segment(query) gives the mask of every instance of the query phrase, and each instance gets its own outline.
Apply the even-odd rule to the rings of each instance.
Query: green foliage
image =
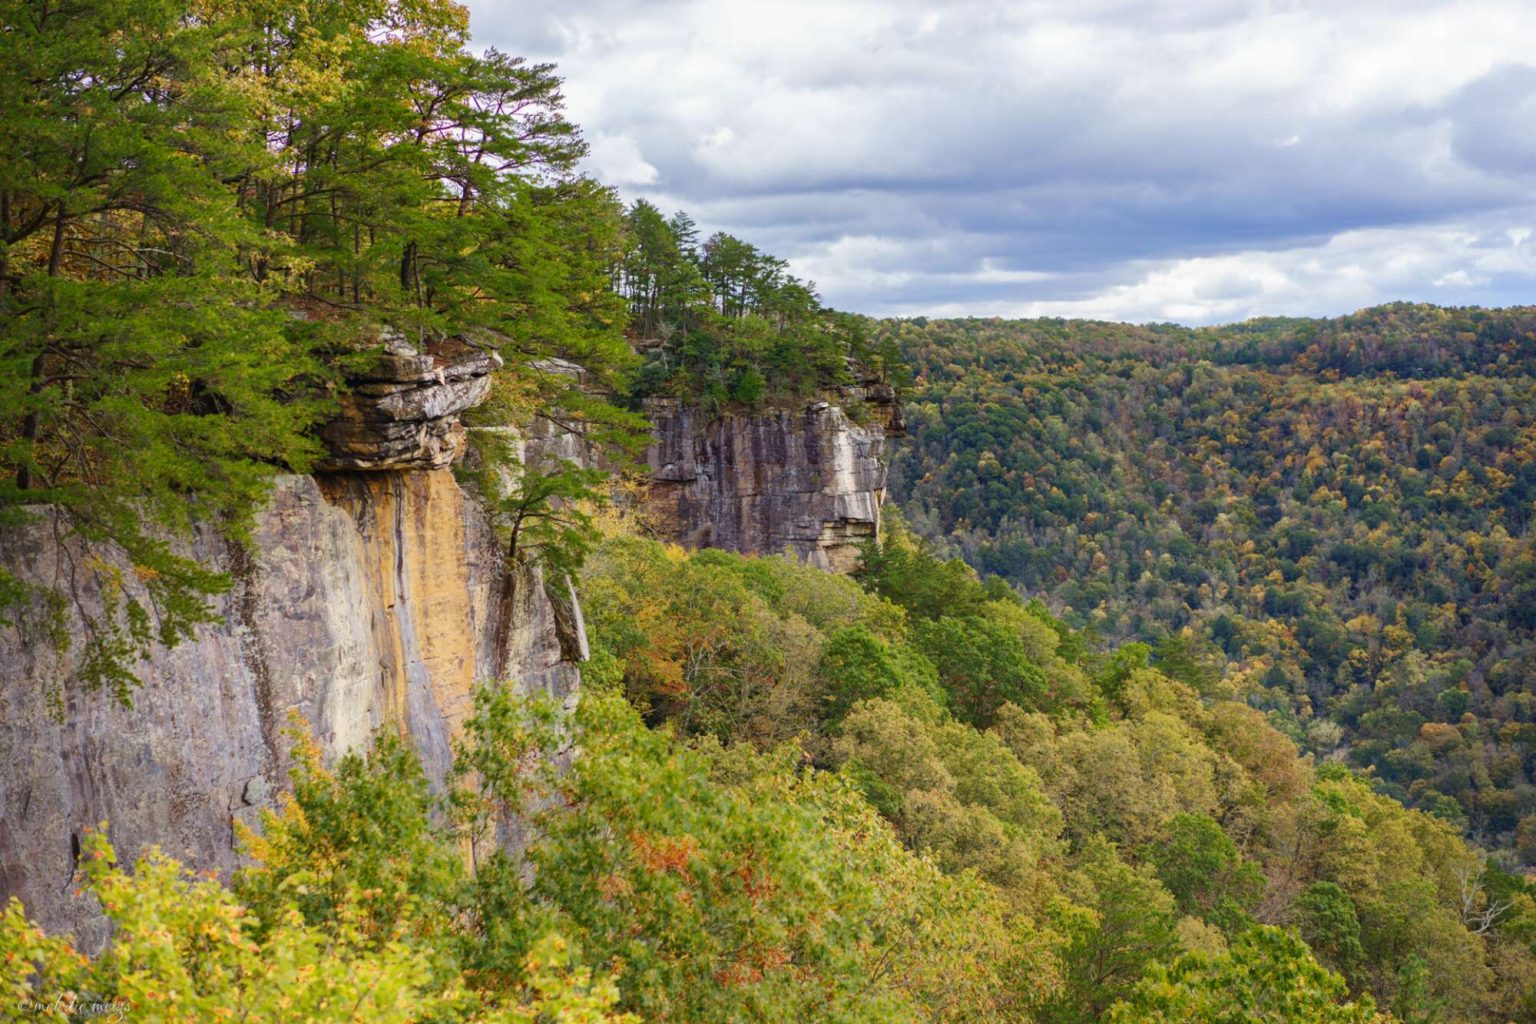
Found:
[[[55,4],[6,0],[0,14],[0,356],[0,527],[21,524],[46,505],[66,545],[72,584],[58,589],[84,627],[72,674],[87,688],[106,687],[127,703],[137,660],[216,618],[211,602],[231,581],[190,558],[180,540],[209,524],[239,544],[275,470],[304,470],[318,453],[314,435],[347,368],[361,364],[385,323],[413,338],[459,333],[499,345],[511,372],[582,418],[569,383],[550,390],[531,364],[550,355],[583,359],[599,383],[618,386],[633,359],[622,339],[623,305],[607,284],[622,247],[622,213],[611,193],[572,172],[585,147],[560,110],[559,82],[550,68],[494,52],[470,53],[464,8],[444,0],[362,0],[234,3],[181,0]],[[0,570],[0,606],[54,615],[57,602]],[[547,507],[532,485],[512,489],[513,510]],[[553,535],[540,541],[552,561],[574,561]]]
[[[888,1020],[911,1013],[907,995],[873,970],[889,956],[904,962],[924,954],[918,928],[924,904],[942,897],[940,876],[906,856],[857,799],[831,776],[797,773],[781,758],[704,746],[695,751],[677,750],[664,735],[648,731],[622,700],[585,700],[575,726],[582,755],[556,784],[565,809],[541,816],[541,836],[528,851],[534,870],[533,896],[555,908],[558,921],[599,959],[624,962],[623,1002],[649,1020],[726,1021],[812,1014],[823,1020]]]
[[[1342,979],[1318,966],[1308,955],[1307,947],[1290,933],[1263,926],[1245,933],[1227,952],[1213,958],[1189,954],[1168,968],[1157,968],[1126,1000],[1116,1004],[1106,1019],[1114,1024],[1298,1024],[1386,1024],[1396,1018],[1378,1013],[1369,997],[1356,1002],[1343,1001],[1348,991]]]
[[[827,634],[814,673],[824,693],[823,717],[832,724],[843,718],[852,706],[862,700],[884,696],[905,688],[923,692],[941,701],[943,695],[936,671],[930,661],[919,653],[901,645],[893,645],[861,624],[837,629]]]
[[[1179,913],[1196,915],[1230,933],[1235,933],[1251,920],[1250,913],[1262,893],[1266,881],[1258,865],[1243,858],[1236,845],[1215,820],[1206,815],[1178,814],[1170,821],[1168,839],[1151,849],[1149,858],[1162,882],[1173,896]]]
[[[487,321],[502,339],[501,351],[522,373],[517,376],[522,385],[533,388],[543,407],[559,409],[568,417],[584,412],[602,424],[593,411],[610,412],[600,404],[593,407],[589,391],[595,387],[622,389],[636,361],[622,335],[625,318],[622,301],[609,286],[609,276],[624,247],[623,210],[611,191],[585,177],[557,177],[547,181],[518,181],[498,209],[486,247],[488,274],[495,273],[494,320]],[[546,371],[550,356],[575,362],[582,369],[578,377]],[[545,67],[538,82],[551,89],[555,81]]]
[[[87,687],[107,686],[123,701],[136,681],[130,666],[156,642],[173,643],[213,616],[204,599],[229,584],[174,550],[164,535],[188,532],[195,522],[224,522],[235,537],[262,494],[272,462],[303,467],[314,451],[304,432],[322,407],[312,399],[294,400],[291,393],[321,379],[314,333],[288,327],[284,314],[262,306],[263,290],[243,272],[237,252],[254,237],[223,177],[260,152],[239,125],[250,109],[247,96],[218,67],[219,55],[240,30],[233,24],[195,22],[179,2],[84,4],[58,7],[11,0],[0,13],[6,28],[0,46],[0,293],[0,523],[14,524],[27,516],[26,506],[52,504],[77,545],[77,568],[108,592],[103,616],[88,616],[78,674]],[[142,588],[126,589],[95,550],[119,550]],[[12,599],[25,592],[8,576],[0,585]]]
[[[855,577],[868,589],[907,610],[914,621],[911,643],[935,666],[949,705],[959,718],[985,728],[1006,702],[1030,709],[1060,703],[1086,703],[1089,689],[1079,670],[1057,653],[1068,631],[1041,606],[1026,607],[999,579],[978,580],[973,570],[959,559],[941,559],[930,547],[907,532],[898,517],[892,517],[882,538],[865,544]]]
[[[1038,903],[1047,861],[1059,855],[1060,816],[1033,769],[1020,763],[999,740],[951,719],[921,693],[911,693],[902,704],[882,699],[860,703],[844,720],[832,753],[841,773],[858,785],[872,804],[891,819],[899,836],[950,872],[973,871],[1023,905]]]
[[[472,485],[482,497],[503,535],[507,564],[529,562],[540,566],[555,579],[569,578],[582,564],[595,537],[590,506],[601,500],[609,475],[602,470],[586,467],[567,459],[551,460],[541,466],[524,457],[519,458],[506,437],[489,431],[477,437],[477,467],[459,470],[459,477]]]
[[[1360,936],[1361,927],[1354,904],[1343,889],[1335,882],[1315,882],[1300,894],[1294,905],[1296,925],[1302,937],[1322,963],[1343,974],[1346,979],[1355,977],[1364,957]]]
[[[672,719],[685,733],[710,733],[726,740],[752,736],[769,741],[794,735],[777,729],[783,707],[804,705],[812,699],[802,657],[813,662],[809,633],[801,623],[785,622],[735,569],[740,559],[689,559],[677,550],[632,538],[611,539],[599,548],[583,576],[584,608],[598,644],[622,662],[625,690],[632,700],[656,719]]]
[[[362,936],[386,936],[406,930],[440,931],[448,925],[441,919],[462,876],[462,862],[455,852],[443,845],[432,821],[436,803],[415,754],[398,738],[384,733],[367,754],[347,753],[331,771],[321,765],[319,752],[298,722],[288,733],[293,742],[292,795],[281,813],[264,812],[260,834],[246,833],[246,847],[259,866],[238,874],[234,888],[241,901],[267,926],[296,910],[308,924],[319,926],[345,915]]]
[[[130,1018],[198,1022],[249,1012],[267,1019],[503,1022],[775,1019],[781,1013],[833,1021],[1008,1019],[1051,978],[1047,943],[974,878],[951,878],[905,850],[875,813],[836,776],[802,769],[792,748],[764,755],[711,742],[689,745],[647,728],[620,695],[588,696],[571,719],[499,687],[482,689],[460,750],[454,784],[438,803],[406,747],[380,736],[372,753],[348,756],[329,772],[306,741],[296,747],[293,795],[248,843],[254,862],[229,890],[211,880],[191,880],[174,862],[152,852],[131,875],[117,869],[103,840],[88,838],[82,863],[87,883],[117,927],[108,950],[93,962],[36,930],[14,902],[0,918],[0,987],[15,1003],[116,1004]],[[530,826],[525,849],[482,842],[484,823]],[[466,842],[478,844],[475,872],[461,856]],[[559,752],[571,743],[583,754],[567,765]]]
[[[1257,924],[1299,926],[1323,963],[1387,1006],[1413,997],[1415,956],[1429,964],[1425,995],[1448,1022],[1503,1019],[1536,984],[1536,968],[1514,910],[1504,909],[1507,930],[1483,929],[1480,915],[1496,903],[1512,908],[1520,899],[1443,821],[1402,807],[1335,761],[1314,769],[1269,717],[1196,676],[1204,691],[1153,668],[1151,647],[1135,643],[1100,653],[1042,608],[1013,601],[923,549],[898,529],[870,554],[900,553],[861,580],[880,596],[781,558],[748,558],[711,550],[693,554],[632,538],[608,537],[597,548],[581,580],[594,643],[654,722],[770,748],[795,736],[814,765],[836,772],[888,821],[895,836],[953,878],[972,874],[1041,935],[1052,934],[1051,988],[1026,1002],[1035,1019],[1087,1022],[1133,990],[1150,964],[1172,965],[1181,950],[1216,957]],[[970,719],[968,678],[1022,678],[1036,685]],[[914,587],[903,596],[884,569],[895,561]],[[1010,665],[1015,675],[965,676],[965,668]],[[664,680],[683,680],[674,697],[656,696]],[[947,605],[971,611],[963,620],[943,614]]]
[[[1413,955],[1404,962],[1397,975],[1397,991],[1393,1001],[1393,1009],[1406,1024],[1430,1024],[1440,1018],[1444,1008],[1444,1001],[1434,998],[1432,993],[1428,963],[1422,956]]]
[[[852,363],[879,381],[902,380],[892,350],[872,348],[865,319],[823,308],[813,286],[786,273],[787,263],[742,240],[721,232],[699,244],[695,224],[683,212],[666,219],[654,205],[641,199],[633,204],[625,217],[627,247],[615,274],[617,291],[628,304],[631,330],[647,357],[637,379],[636,397],[676,397],[714,412],[727,404],[756,409],[767,403],[802,400],[824,389],[855,382],[850,372]]]
[[[1320,758],[1346,756],[1398,799],[1446,817],[1490,847],[1514,847],[1521,821],[1536,818],[1530,665],[1536,648],[1536,575],[1526,537],[1535,501],[1536,320],[1531,309],[1485,310],[1394,304],[1333,320],[1270,319],[1203,329],[1051,320],[888,320],[875,326],[878,342],[899,347],[916,373],[905,411],[910,440],[893,455],[890,492],[920,536],[1060,610],[1067,621],[1116,643],[1145,642],[1160,670],[1216,697],[1237,693],[1289,723],[1286,731]],[[1112,700],[1122,673],[1112,668],[1099,682]]]
[[[354,892],[316,921],[293,906],[267,905],[273,916],[261,921],[216,881],[195,878],[158,851],[150,851],[131,872],[119,867],[112,849],[99,834],[88,836],[81,851],[84,883],[115,927],[110,945],[94,962],[76,952],[67,939],[44,937],[13,899],[0,916],[0,988],[9,1010],[28,1020],[66,1021],[82,1017],[187,1024],[226,1019],[408,1022],[434,1020],[486,1024],[528,1024],[553,1019],[592,1024],[634,1024],[638,1019],[613,1010],[618,994],[612,981],[575,964],[566,944],[552,936],[540,942],[524,962],[518,983],[505,998],[489,999],[441,976],[431,948],[397,932],[378,934],[359,924]]]
[[[1084,907],[1059,903],[1051,909],[1058,929],[1067,937],[1064,950],[1065,982],[1062,993],[1042,1008],[1041,1019],[1046,1022],[1095,1021],[1135,985],[1146,969],[1172,956],[1176,950],[1174,903],[1149,870],[1136,868],[1123,862],[1112,844],[1096,839],[1084,847],[1075,877]]]
[[[1132,642],[1119,647],[1106,659],[1095,680],[1098,687],[1108,698],[1118,704],[1122,701],[1126,682],[1135,672],[1148,666],[1152,651],[1144,643]]]
[[[1000,705],[985,732],[950,712],[933,693],[939,675],[915,653],[914,636],[931,624],[843,579],[780,559],[682,551],[625,536],[602,540],[583,569],[598,670],[574,715],[500,685],[479,688],[449,775],[432,786],[406,744],[387,735],[328,769],[307,741],[294,747],[292,798],[247,841],[253,860],[229,890],[141,870],[165,896],[145,905],[158,952],[131,987],[113,980],[124,959],[81,960],[10,912],[0,938],[18,956],[4,982],[26,999],[66,991],[107,1000],[129,991],[137,1015],[148,1015],[147,991],[174,991],[202,1016],[268,998],[250,963],[292,964],[291,998],[324,1021],[338,990],[306,985],[377,984],[411,1021],[541,1020],[568,1006],[575,1019],[726,1021],[761,1019],[1085,1022],[1097,1020],[1371,1020],[1371,998],[1403,1018],[1461,1024],[1519,1019],[1536,985],[1536,902],[1521,881],[1492,869],[1441,820],[1400,806],[1335,762],[1316,773],[1258,710],[1208,696],[1147,666],[1146,650],[1125,652],[1112,704]],[[991,599],[977,606],[1049,680],[1089,687],[1084,643],[1034,607]],[[643,703],[660,728],[650,728],[626,696],[675,677],[692,696]],[[307,963],[350,964],[338,978],[314,980]],[[206,932],[234,926],[228,952]],[[1295,924],[1318,958],[1297,938],[1268,926]]]
[[[867,589],[907,609],[916,618],[934,620],[946,616],[963,618],[980,614],[986,604],[1001,595],[978,581],[975,571],[960,559],[941,559],[926,544],[903,529],[900,520],[892,518],[887,524],[882,537],[866,543],[861,553],[860,565],[854,575]]]
[[[1020,639],[1003,624],[981,617],[962,619],[944,615],[936,620],[920,623],[914,633],[918,647],[937,667],[940,681],[956,714],[964,721],[982,728],[989,726],[1004,703],[1012,703],[1029,709],[1041,705],[1048,685],[1042,673],[1025,654]]]

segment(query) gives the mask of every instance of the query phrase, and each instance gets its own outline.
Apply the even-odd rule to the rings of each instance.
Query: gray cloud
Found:
[[[1536,176],[1536,138],[1528,128],[1536,122],[1536,67],[1528,65],[1505,65],[1461,88],[1443,108],[1443,114],[1449,124],[1455,153],[1464,162],[1489,174],[1509,178],[1526,188]]]
[[[1536,9],[1521,0],[1360,0],[1332,4],[1279,0],[1043,0],[933,4],[911,0],[538,0],[513,7],[497,0],[470,0],[477,42],[560,64],[571,111],[592,141],[591,169],[626,194],[689,210],[706,229],[726,229],[786,257],[836,305],[868,312],[1048,313],[1200,321],[1265,312],[1333,313],[1393,297],[1453,302],[1526,302],[1536,272],[1522,255],[1536,148],[1526,129],[1536,111]]]

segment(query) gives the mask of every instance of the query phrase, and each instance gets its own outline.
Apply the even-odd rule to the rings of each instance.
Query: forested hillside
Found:
[[[1159,664],[1209,693],[1234,693],[1269,712],[1305,750],[1370,770],[1379,790],[1439,815],[1484,841],[1536,857],[1536,694],[1531,687],[1536,576],[1529,535],[1536,492],[1536,310],[1450,310],[1397,304],[1330,321],[1272,319],[1203,330],[1061,321],[900,321],[882,326],[910,358],[918,380],[907,412],[913,440],[896,459],[892,494],[919,531],[1057,608],[1074,624],[1114,642],[1138,640],[1155,647]]]
[[[302,1020],[688,1022],[759,1020],[869,1021],[1370,1024],[1531,1020],[1536,977],[1536,887],[1489,864],[1446,823],[1378,794],[1341,765],[1315,767],[1257,711],[1238,701],[1211,698],[1147,665],[1134,648],[1101,654],[1049,613],[936,558],[900,530],[875,549],[859,582],[779,559],[683,551],[637,537],[610,525],[583,573],[595,647],[575,714],[490,684],[479,691],[447,786],[431,788],[409,747],[391,734],[328,768],[300,730],[292,733],[294,798],[244,838],[253,860],[229,885],[188,875],[163,856],[120,866],[100,835],[84,839],[81,878],[118,927],[108,951],[91,960],[29,926],[14,903],[0,922],[0,981],[21,1005],[120,1005],[187,1022],[240,1014]],[[493,841],[509,814],[523,815],[527,845],[507,848]]]
[[[0,1018],[629,1024],[826,1021],[1408,1024],[1536,1021],[1536,892],[1509,850],[1536,861],[1535,710],[1525,679],[1536,622],[1536,565],[1524,542],[1536,495],[1531,315],[1394,306],[1341,321],[1266,321],[1209,331],[1068,322],[873,322],[831,310],[775,256],[616,194],[580,173],[581,136],[563,114],[554,68],[472,48],[465,10],[446,0],[0,0],[0,529],[49,521],[68,571],[30,585],[0,569],[0,627],[70,655],[74,675],[30,699],[86,741],[66,770],[94,786],[91,707],[135,714],[136,667],[206,628],[232,578],[184,554],[188,537],[218,534],[240,555],[275,474],[314,468],[324,427],[358,394],[386,402],[419,381],[367,376],[385,354],[446,385],[426,348],[449,340],[486,369],[456,466],[368,466],[391,483],[424,471],[479,518],[439,524],[481,533],[471,586],[543,608],[567,668],[590,653],[569,703],[527,694],[520,679],[460,679],[430,773],[411,734],[356,689],[365,749],[325,749],[321,723],[253,721],[241,738],[270,752],[272,770],[215,793],[219,836],[175,836],[193,860],[235,835],[247,858],[231,878],[201,877],[156,849],[120,865],[104,830],[58,835],[73,880],[113,925],[103,950],[40,931],[17,900],[0,912]],[[603,468],[518,454],[539,416],[586,444],[633,451],[648,398],[746,417],[804,403],[841,384],[909,375],[913,443],[896,468],[902,507],[848,578],[779,558],[686,550],[651,539]],[[469,640],[473,603],[434,602],[426,587],[380,592],[441,648]],[[143,713],[145,741],[168,736],[163,717],[233,685],[212,673],[160,680],[191,699]],[[307,513],[288,522],[298,563],[317,550]],[[290,620],[314,617],[313,594],[278,592]],[[476,673],[474,652],[433,649],[439,660]],[[392,586],[407,565],[368,554]],[[124,796],[120,813],[176,820]],[[311,512],[343,516],[315,485]],[[31,866],[4,860],[7,886]]]
[[[1315,766],[1257,710],[1149,667],[1138,644],[1107,650],[1004,586],[982,584],[962,562],[942,560],[900,528],[869,550],[856,584],[779,560],[671,550],[620,535],[599,546],[583,579],[596,646],[589,678],[598,687],[611,678],[651,719],[708,750],[742,741],[851,784],[909,849],[933,860],[951,884],[980,884],[977,904],[944,912],[975,944],[930,954],[957,983],[936,1019],[1086,1021],[1372,1020],[1371,1011],[1333,1001],[1370,995],[1403,1021],[1528,1019],[1533,981],[1524,910],[1536,888],[1486,861],[1449,824],[1380,795],[1341,764]],[[1293,928],[1336,981],[1319,974],[1276,927]]]

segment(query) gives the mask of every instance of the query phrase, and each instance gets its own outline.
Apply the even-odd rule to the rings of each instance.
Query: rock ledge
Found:
[[[321,435],[329,454],[314,466],[317,471],[366,471],[445,468],[462,456],[466,442],[460,414],[484,402],[491,390],[491,374],[503,364],[498,353],[475,345],[460,337],[435,338],[419,349],[395,331],[382,338],[384,350],[372,367],[350,380],[353,389],[341,398],[339,415],[322,428]]]

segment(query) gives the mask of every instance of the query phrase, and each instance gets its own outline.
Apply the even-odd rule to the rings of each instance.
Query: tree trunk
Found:
[[[45,366],[44,354],[39,351],[32,362],[30,374],[32,382],[28,391],[35,405],[27,414],[21,427],[21,437],[26,443],[21,462],[16,471],[16,485],[19,490],[29,490],[32,484],[32,476],[30,464],[35,444],[40,432],[40,410],[36,407],[37,395],[42,391]],[[62,261],[63,247],[67,217],[64,207],[61,202],[56,215],[47,273],[50,278],[58,276]]]

